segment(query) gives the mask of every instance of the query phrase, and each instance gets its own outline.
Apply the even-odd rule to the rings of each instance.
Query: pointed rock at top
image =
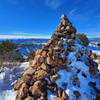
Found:
[[[61,21],[62,25],[66,26],[69,25],[70,27],[71,24],[68,19],[66,15],[64,14],[62,14],[61,17]]]
[[[64,14],[62,14],[61,17],[61,19],[67,19],[67,16]]]
[[[52,39],[56,38],[57,40],[58,36],[60,38],[65,38],[70,36],[70,38],[74,38],[75,37],[76,29],[68,19],[66,15],[64,14],[62,14],[61,17],[61,22],[58,26],[58,27],[56,31],[53,35],[52,37],[54,37],[50,39]]]

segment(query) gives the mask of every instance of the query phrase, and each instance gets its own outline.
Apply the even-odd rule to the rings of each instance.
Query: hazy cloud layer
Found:
[[[36,38],[39,39],[37,38],[42,39],[49,39],[51,37],[49,36],[31,36],[19,35],[0,35],[0,39],[30,39],[34,38],[32,39]]]
[[[47,6],[51,8],[56,10],[58,8],[66,1],[64,0],[45,0],[46,7]]]

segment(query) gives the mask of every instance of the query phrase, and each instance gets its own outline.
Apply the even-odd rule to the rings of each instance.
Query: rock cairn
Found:
[[[47,45],[44,46],[44,48],[35,52],[35,56],[33,60],[31,60],[30,65],[28,68],[26,68],[24,72],[22,77],[13,85],[14,89],[17,93],[16,100],[79,100],[100,100],[99,80],[98,78],[99,74],[100,76],[97,63],[94,62],[91,57],[92,53],[92,52],[88,50],[83,45],[82,46],[80,41],[76,36],[76,30],[68,19],[66,15],[63,14],[61,17],[61,22],[58,27],[54,34],[52,35],[51,40],[48,41]]]

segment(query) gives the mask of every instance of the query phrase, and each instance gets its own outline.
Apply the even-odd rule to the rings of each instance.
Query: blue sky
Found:
[[[4,38],[5,37],[36,37],[47,38],[52,35],[55,30],[60,22],[60,15],[63,13],[67,15],[70,20],[77,29],[77,32],[80,33],[84,33],[88,35],[88,37],[100,37],[100,0],[0,0],[0,37]]]

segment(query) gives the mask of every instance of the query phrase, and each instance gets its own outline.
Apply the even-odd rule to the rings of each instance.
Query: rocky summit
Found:
[[[17,93],[16,98],[16,100],[100,100],[100,72],[99,72],[97,63],[93,61],[92,57],[91,59],[92,52],[82,45],[81,41],[77,38],[76,34],[76,30],[75,27],[73,27],[72,23],[68,20],[67,16],[63,14],[62,16],[61,14],[61,23],[59,24],[57,29],[54,33],[51,38],[48,42],[47,45],[45,45],[43,49],[39,50],[36,50],[34,59],[30,61],[30,63],[29,67],[25,69],[21,78],[13,85],[14,89]]]

